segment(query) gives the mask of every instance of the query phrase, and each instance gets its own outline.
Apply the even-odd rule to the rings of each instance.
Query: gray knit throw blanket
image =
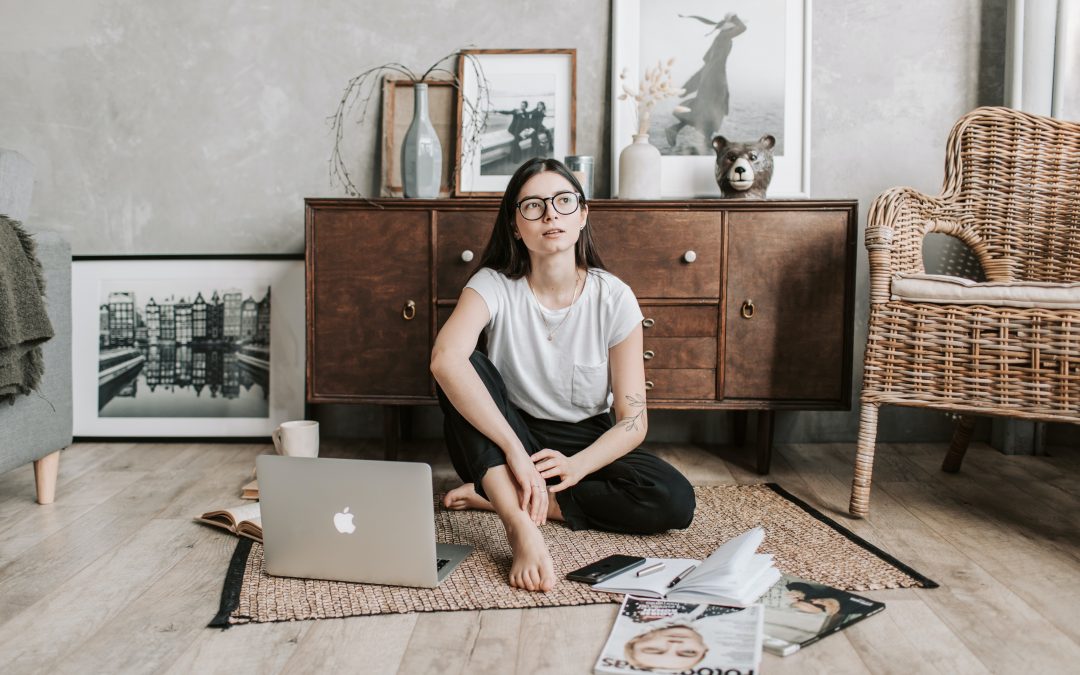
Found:
[[[0,403],[13,404],[16,396],[28,394],[38,387],[44,370],[41,344],[55,335],[44,303],[45,283],[42,266],[36,255],[36,244],[19,222],[0,214]]]

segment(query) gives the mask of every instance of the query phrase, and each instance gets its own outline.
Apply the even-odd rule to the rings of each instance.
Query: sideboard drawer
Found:
[[[471,272],[479,261],[493,228],[497,211],[470,211],[438,211],[436,223],[436,294],[438,299],[457,299],[468,280]]]
[[[640,211],[594,210],[589,212],[589,223],[601,254],[610,271],[631,286],[638,298],[719,298],[721,274],[721,216],[719,212]]]
[[[664,369],[714,369],[717,363],[717,339],[708,337],[672,338],[647,337],[644,341],[644,350],[643,357],[647,368]]]
[[[674,306],[642,305],[643,321],[643,333],[646,340],[655,337],[715,337],[718,333],[718,305],[692,305]]]
[[[714,369],[659,369],[645,368],[647,399],[711,400],[716,398],[716,374]]]

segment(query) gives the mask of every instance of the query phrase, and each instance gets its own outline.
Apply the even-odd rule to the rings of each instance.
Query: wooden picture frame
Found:
[[[303,256],[296,255],[232,255],[75,256],[72,269],[73,433],[79,438],[176,438],[267,437],[280,422],[303,418],[305,409],[305,276]]]
[[[650,141],[661,153],[661,198],[721,197],[714,175],[715,153],[701,131],[678,123],[674,109],[708,97],[698,85],[705,70],[720,74],[720,82],[711,92],[723,91],[721,104],[727,108],[717,133],[735,141],[755,141],[767,133],[776,137],[775,166],[767,197],[810,197],[810,120],[811,0],[771,0],[745,4],[734,0],[673,0],[661,4],[642,0],[612,0],[611,109],[611,194],[618,194],[619,156],[637,131],[637,119],[633,101],[617,99],[623,92],[620,74],[626,71],[629,87],[636,89],[645,70],[674,57],[672,76],[675,87],[692,89],[683,96],[661,100],[651,112]],[[739,21],[729,31],[721,30],[730,15]],[[704,62],[712,54],[722,54],[722,64]]]
[[[385,77],[383,83],[381,180],[380,193],[382,197],[403,197],[400,160],[404,138],[413,118],[413,81],[407,78]],[[455,84],[450,80],[428,79],[423,82],[428,85],[429,117],[441,144],[443,153],[443,163],[439,197],[450,197],[453,189],[455,164],[457,95]]]
[[[530,157],[543,156],[562,160],[576,151],[576,49],[485,49],[481,50],[462,50],[458,65],[457,130],[454,195],[459,196],[500,196],[517,166]],[[485,116],[479,138],[472,138],[467,130],[475,127],[474,118]]]

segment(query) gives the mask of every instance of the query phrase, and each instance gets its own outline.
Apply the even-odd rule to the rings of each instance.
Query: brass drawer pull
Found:
[[[645,385],[646,390],[650,390],[655,386],[654,382],[646,380]]]
[[[695,262],[697,257],[696,252],[692,250],[688,250],[683,254],[682,259],[685,263],[691,263]]]
[[[655,320],[651,318],[645,318],[642,322],[643,327],[647,329],[653,327],[655,324]]]
[[[750,319],[754,316],[756,309],[754,304],[751,299],[746,299],[742,304],[740,311],[742,317],[746,319]]]
[[[474,255],[473,251],[467,249],[461,252],[460,257],[462,261],[466,263],[470,262],[474,259]]]
[[[652,350],[646,350],[643,354],[644,361],[645,360],[650,360],[655,357],[655,352]]]
[[[416,314],[416,303],[412,300],[408,300],[405,304],[402,311],[402,315],[404,320],[408,321],[414,319]]]

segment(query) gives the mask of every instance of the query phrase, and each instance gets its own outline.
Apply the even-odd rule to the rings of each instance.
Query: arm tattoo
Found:
[[[634,431],[638,428],[638,421],[646,411],[646,401],[644,397],[638,394],[625,395],[626,401],[630,407],[640,409],[635,413],[626,417],[619,422],[627,432]]]

